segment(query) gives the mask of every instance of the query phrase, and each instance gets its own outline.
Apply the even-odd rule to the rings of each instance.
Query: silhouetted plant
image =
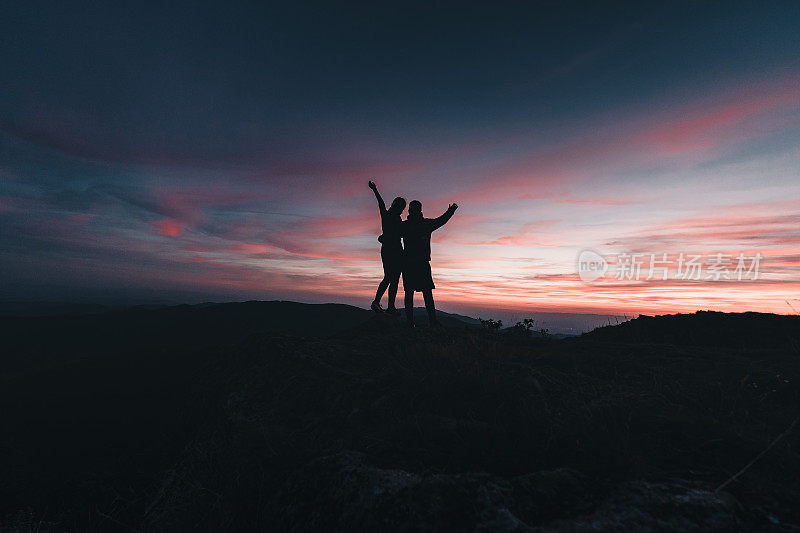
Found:
[[[526,318],[522,321],[518,321],[514,326],[508,329],[510,334],[524,337],[531,337],[531,331],[534,325],[534,319],[530,318]]]
[[[502,327],[502,320],[484,319],[480,318],[478,319],[484,328],[490,333],[495,333],[499,331]]]

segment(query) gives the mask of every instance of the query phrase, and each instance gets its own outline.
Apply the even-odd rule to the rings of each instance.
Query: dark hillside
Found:
[[[592,339],[625,342],[638,342],[753,349],[783,347],[793,347],[800,350],[800,315],[780,315],[750,312],[742,313],[727,313],[707,311],[697,311],[694,315],[686,314],[665,315],[655,317],[643,315],[618,325],[598,328],[584,336]]]
[[[159,342],[109,345],[102,355],[82,354],[63,364],[3,373],[0,407],[7,416],[0,446],[0,513],[6,525],[37,523],[41,530],[370,530],[615,531],[620,530],[745,531],[800,527],[800,452],[800,431],[786,431],[800,414],[800,356],[789,347],[778,344],[733,349],[696,336],[692,343],[633,342],[624,324],[578,338],[562,340],[516,337],[457,326],[441,331],[420,328],[409,332],[384,316],[367,316],[365,322],[327,338],[254,330],[213,345],[191,344],[156,348]],[[684,320],[688,330],[702,329],[704,315],[648,318],[654,323]],[[713,491],[766,449],[766,453],[721,492]],[[763,331],[782,328],[784,317],[760,316]],[[312,331],[319,314],[302,323]],[[740,316],[722,315],[717,327]]]
[[[134,349],[157,350],[205,350],[235,344],[249,335],[273,333],[309,337],[327,337],[360,328],[375,315],[372,311],[344,304],[308,304],[280,301],[250,301],[238,303],[210,303],[191,305],[140,307],[97,313],[48,316],[9,316],[0,318],[0,333],[8,350],[0,359],[0,372],[7,372],[49,364],[62,365],[68,360],[93,354],[101,357],[119,350],[128,351]],[[466,317],[439,312],[443,325],[453,327],[472,326],[475,321]],[[421,323],[427,323],[424,309],[415,309]],[[385,320],[401,320],[385,316]]]

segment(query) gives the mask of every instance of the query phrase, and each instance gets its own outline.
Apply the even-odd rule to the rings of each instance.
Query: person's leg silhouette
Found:
[[[405,306],[406,322],[407,326],[414,327],[413,304],[414,294],[414,290],[406,290],[405,295],[404,302]]]
[[[394,275],[393,279],[391,279],[388,288],[388,297],[387,312],[391,314],[395,315],[399,314],[396,308],[396,296],[398,291],[400,274],[402,273],[398,270]]]
[[[377,312],[382,312],[382,308],[380,306],[380,301],[383,295],[387,289],[390,285],[390,280],[385,276],[379,284],[376,293],[375,298],[371,305],[371,309]],[[391,291],[390,293],[390,301],[391,299]]]
[[[436,315],[436,311],[433,297],[431,289],[427,289],[422,291],[426,309],[428,315],[429,321],[430,326],[438,326],[439,324]]]

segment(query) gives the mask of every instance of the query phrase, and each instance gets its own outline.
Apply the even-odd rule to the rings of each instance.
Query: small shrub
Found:
[[[519,322],[519,321],[513,326],[509,328],[509,334],[522,337],[531,337],[531,331],[534,325],[534,320],[531,318],[526,318]]]
[[[502,320],[486,319],[479,318],[478,319],[484,328],[490,333],[497,333],[502,327]]]

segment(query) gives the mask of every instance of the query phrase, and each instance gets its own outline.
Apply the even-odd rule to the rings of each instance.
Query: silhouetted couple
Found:
[[[451,218],[458,206],[454,203],[450,205],[444,214],[434,219],[423,218],[421,202],[414,200],[409,203],[407,220],[403,221],[401,215],[407,205],[403,197],[395,198],[388,210],[374,183],[370,180],[369,185],[377,199],[381,218],[382,234],[378,239],[382,244],[381,255],[383,264],[384,276],[378,287],[371,309],[377,312],[383,312],[379,302],[388,287],[388,302],[387,313],[395,315],[399,314],[395,306],[395,301],[400,277],[402,273],[405,296],[404,300],[407,325],[414,327],[413,304],[414,292],[418,291],[422,292],[431,327],[438,325],[432,291],[435,287],[430,269],[431,251],[430,243],[431,233],[443,225]]]

